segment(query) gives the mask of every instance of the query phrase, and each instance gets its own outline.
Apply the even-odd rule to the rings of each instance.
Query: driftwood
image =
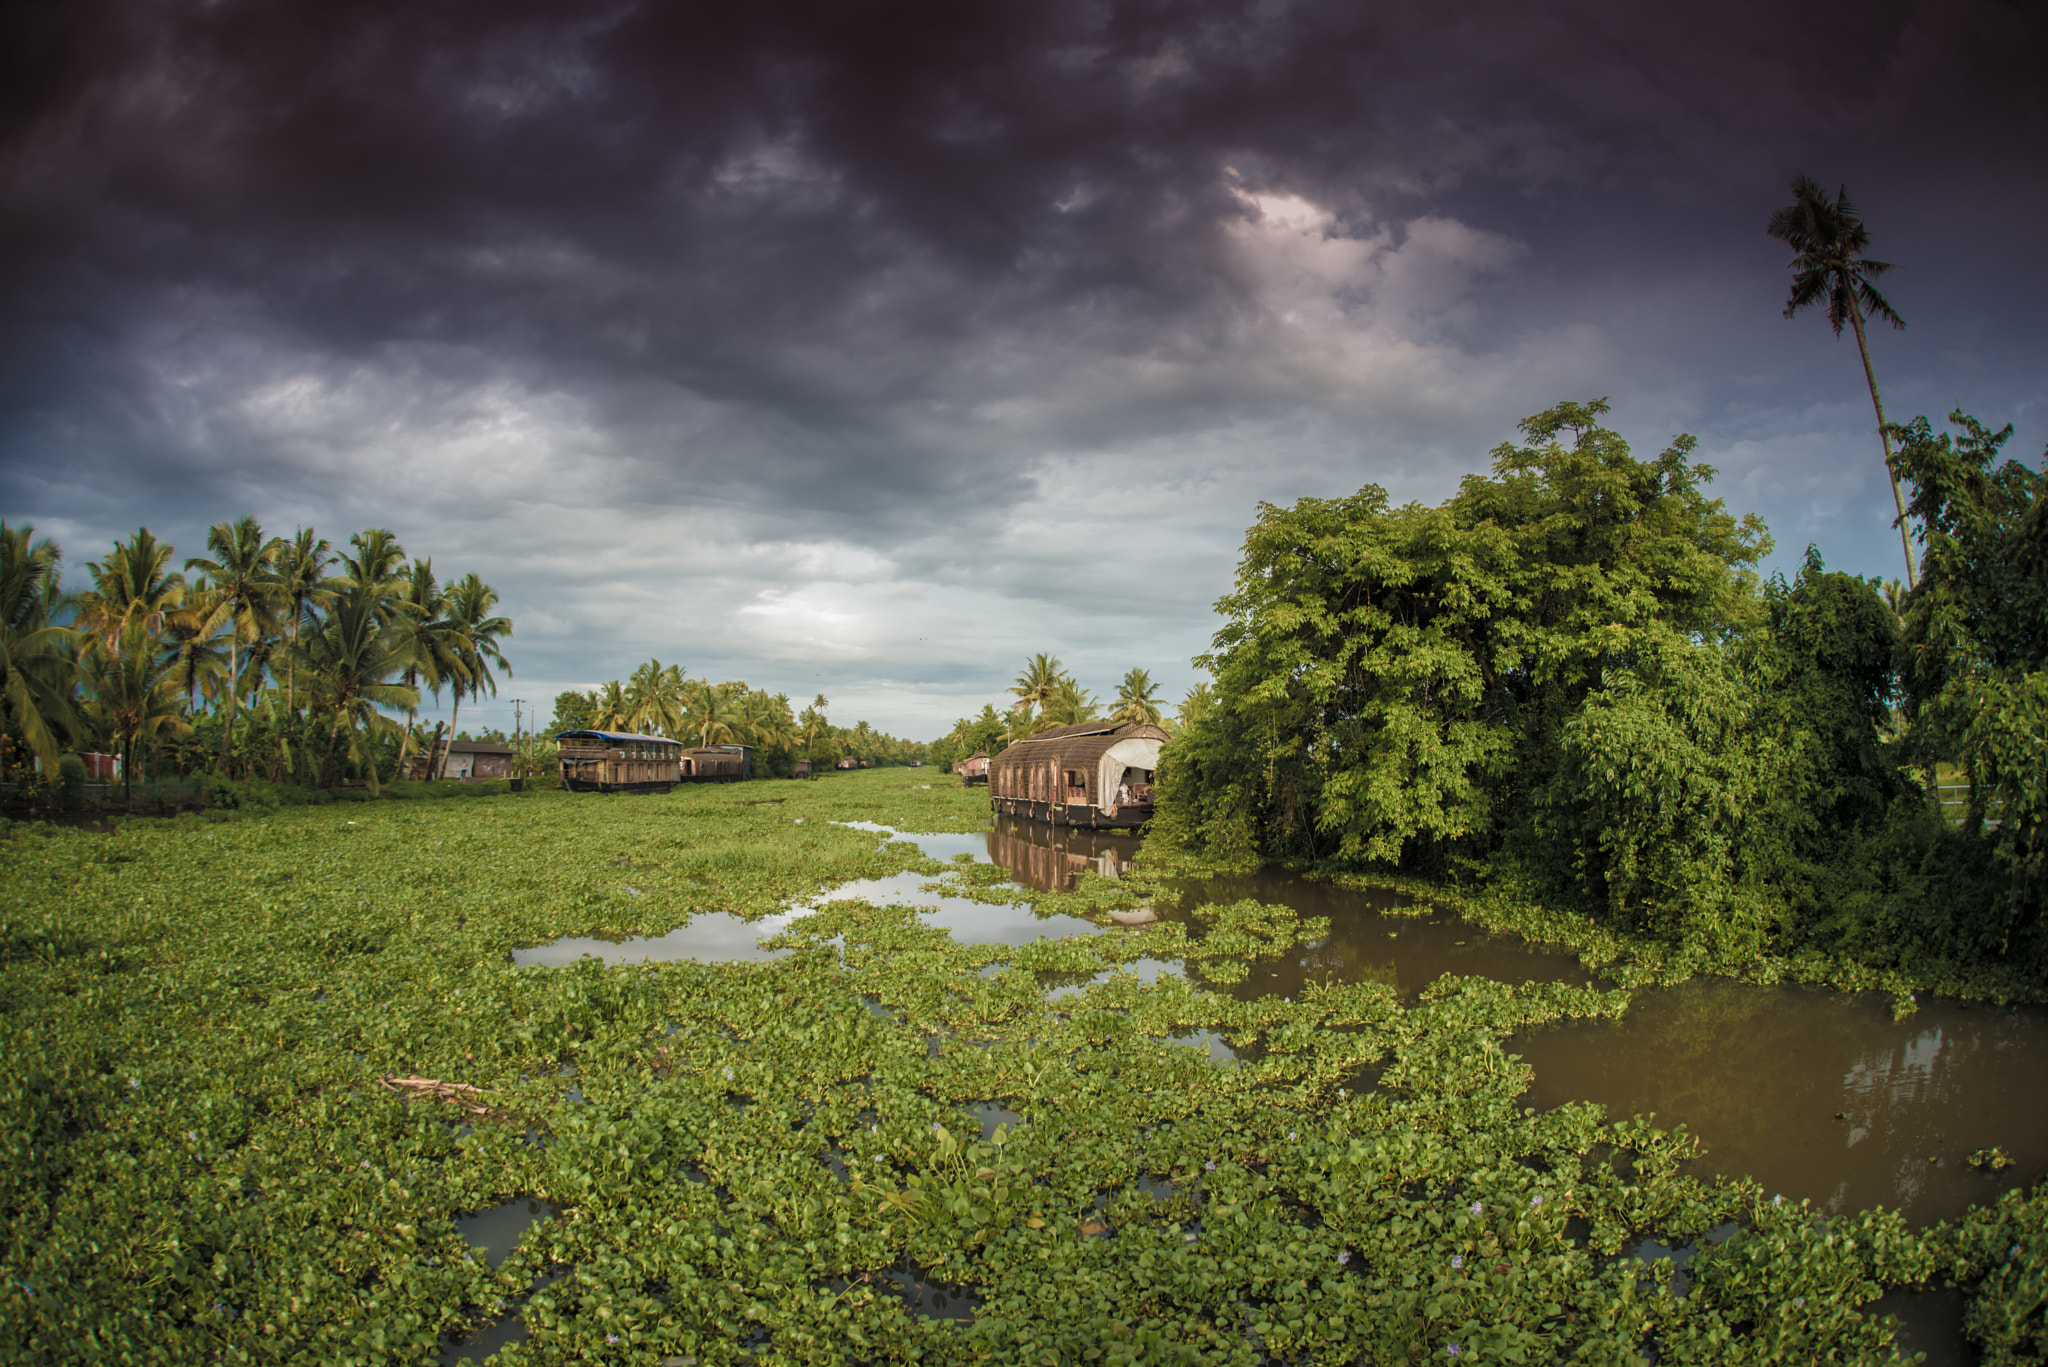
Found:
[[[503,1120],[516,1119],[508,1112],[494,1109],[481,1099],[489,1095],[475,1086],[416,1076],[394,1077],[387,1075],[380,1080],[386,1088],[410,1100],[431,1099],[454,1105],[471,1114],[488,1119]]]

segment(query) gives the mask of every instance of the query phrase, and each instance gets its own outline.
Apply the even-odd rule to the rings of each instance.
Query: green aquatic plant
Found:
[[[986,798],[885,770],[817,783],[759,783],[634,799],[515,794],[481,801],[298,808],[232,822],[127,823],[108,836],[26,826],[0,840],[0,1211],[0,1358],[26,1362],[412,1362],[515,1309],[531,1336],[501,1353],[504,1362],[1335,1362],[1632,1360],[1649,1343],[1668,1361],[1728,1361],[1729,1345],[1759,1338],[1840,1361],[1888,1361],[1892,1327],[1867,1311],[1882,1290],[1946,1280],[1965,1287],[1978,1340],[2013,1362],[2039,1338],[2040,1193],[2019,1194],[1924,1235],[1879,1211],[1831,1219],[1686,1170],[1694,1140],[1579,1103],[1539,1112],[1517,1105],[1530,1076],[1507,1042],[1535,1023],[1623,1014],[1627,992],[1449,977],[1409,1000],[1384,983],[1310,984],[1293,1000],[1228,998],[1172,973],[1141,982],[1137,960],[1166,957],[1211,974],[1298,950],[1317,924],[1258,902],[1181,906],[1143,858],[1127,893],[1161,901],[1177,920],[1019,945],[962,945],[911,909],[815,896],[845,881],[911,872],[963,887],[953,867],[847,820],[921,831],[978,829]],[[514,965],[511,951],[566,935],[662,934],[709,910],[777,920],[772,962]],[[554,1206],[494,1268],[466,1241],[456,1218],[518,1197]],[[1690,1290],[1632,1252],[1649,1235],[1680,1244],[1733,1228],[1738,1234],[1696,1254]],[[970,1298],[971,1319],[921,1316],[900,1289],[912,1276]],[[1209,1037],[1237,1056],[1221,1067],[1186,1041]]]

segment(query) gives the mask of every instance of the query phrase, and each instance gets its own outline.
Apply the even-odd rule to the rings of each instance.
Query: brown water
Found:
[[[1769,1191],[1832,1213],[1883,1204],[1922,1226],[2048,1175],[2048,1011],[1933,1001],[1895,1023],[1886,997],[1708,980],[1637,992],[1624,1020],[1568,1023],[1524,1031],[1509,1044],[1536,1072],[1526,1103],[1545,1108],[1573,1100],[1599,1101],[1616,1117],[1652,1113],[1663,1128],[1683,1124],[1704,1143],[1703,1172],[1754,1177]],[[1189,891],[1212,903],[1252,898],[1330,919],[1330,935],[1285,958],[1256,962],[1247,981],[1214,988],[1242,998],[1297,994],[1308,982],[1382,981],[1409,995],[1446,974],[1589,984],[1596,979],[1569,953],[1478,929],[1445,912],[1416,916],[1408,899],[1387,891],[1342,889],[1281,872],[1263,872],[1208,880]],[[1030,887],[1070,886],[1084,867],[1115,876],[1137,852],[1135,838],[1056,830],[1034,822],[1004,822],[988,836],[988,853]],[[1968,1166],[1968,1154],[1996,1144],[2016,1161],[1996,1176]]]

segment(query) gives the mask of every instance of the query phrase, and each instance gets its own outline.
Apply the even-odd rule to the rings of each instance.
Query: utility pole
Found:
[[[519,775],[522,779],[526,777],[527,765],[525,752],[522,745],[523,699],[514,699],[515,715],[514,748],[519,757],[520,770]]]

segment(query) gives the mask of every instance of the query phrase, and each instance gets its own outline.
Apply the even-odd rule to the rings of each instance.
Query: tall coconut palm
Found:
[[[386,629],[394,634],[407,660],[401,682],[417,691],[422,683],[438,701],[442,688],[463,678],[464,666],[446,616],[448,596],[434,575],[430,558],[412,561],[405,573],[406,589],[400,601],[404,611],[394,617]],[[415,727],[417,705],[408,710],[394,777],[405,773]]]
[[[325,573],[333,558],[329,542],[309,528],[298,528],[291,539],[283,543],[274,567],[288,627],[288,637],[286,693],[289,707],[296,711],[295,679],[296,655],[302,625],[311,613],[331,600],[334,590]]]
[[[1906,517],[1906,506],[1891,448],[1889,432],[1867,345],[1865,313],[1903,329],[1904,321],[1872,283],[1893,265],[1862,257],[1870,236],[1842,186],[1832,201],[1818,183],[1802,173],[1790,184],[1794,202],[1773,212],[1766,229],[1769,235],[1790,245],[1796,254],[1790,265],[1795,274],[1783,315],[1790,320],[1803,308],[1824,302],[1827,318],[1838,337],[1846,326],[1853,327],[1877,421],[1885,463],[1894,498],[1910,589],[1916,574]]]
[[[416,709],[420,700],[417,689],[396,681],[411,658],[401,641],[380,620],[386,605],[377,580],[355,582],[338,594],[317,631],[309,634],[300,647],[301,665],[306,668],[319,711],[333,714],[330,742],[345,742],[346,751],[363,766],[372,796],[380,792],[374,749],[375,737],[399,725],[381,713],[380,707]]]
[[[253,516],[246,515],[234,521],[215,524],[208,530],[207,545],[215,558],[191,557],[185,561],[186,570],[204,570],[227,622],[228,673],[227,708],[215,765],[224,772],[239,698],[246,682],[241,676],[239,651],[244,640],[253,643],[269,634],[284,600],[273,568],[284,543],[274,538],[266,539]]]
[[[742,703],[742,724],[750,743],[764,750],[788,751],[794,748],[797,742],[797,729],[787,696],[783,694],[771,695],[757,690],[749,693]]]
[[[1041,713],[1035,729],[1040,730],[1058,726],[1072,725],[1097,720],[1096,700],[1091,691],[1083,688],[1070,675],[1060,675],[1056,681]]]
[[[210,701],[218,696],[220,680],[230,677],[226,646],[228,638],[228,604],[203,576],[189,586],[180,606],[166,614],[160,640],[171,670],[185,696],[187,713],[196,712],[202,690]]]
[[[744,723],[739,700],[725,685],[711,685],[706,683],[699,685],[692,696],[687,726],[700,746],[742,743]]]
[[[72,654],[78,635],[53,620],[65,603],[61,588],[61,550],[52,540],[35,538],[32,525],[9,526],[0,518],[0,714],[43,763],[44,773],[55,774],[62,745],[75,728],[76,718],[71,698],[74,669]]]
[[[97,640],[81,660],[80,680],[93,718],[119,741],[126,798],[132,803],[133,778],[139,751],[153,744],[159,736],[189,734],[192,728],[185,719],[181,685],[145,620],[137,617],[122,624],[112,650]]]
[[[175,548],[158,541],[147,527],[139,528],[125,544],[117,542],[102,561],[87,563],[94,586],[78,595],[78,623],[107,649],[118,649],[122,628],[130,621],[141,621],[150,634],[161,632],[166,614],[181,604],[187,586],[183,576],[169,568]]]
[[[1150,680],[1148,672],[1140,667],[1127,672],[1120,684],[1114,714],[1117,721],[1159,723],[1161,715],[1156,699],[1158,686]]]
[[[447,602],[451,644],[462,665],[462,677],[452,682],[454,704],[450,720],[450,733],[454,732],[463,694],[479,699],[486,691],[495,698],[496,684],[493,666],[503,670],[508,678],[513,673],[497,642],[514,634],[511,620],[493,613],[499,601],[498,593],[472,572],[450,587]]]
[[[684,733],[689,712],[688,694],[689,685],[679,664],[663,666],[658,659],[651,659],[634,671],[625,691],[628,708],[628,725],[631,729],[676,738]]]
[[[344,554],[340,558],[347,571],[346,582],[372,589],[377,596],[378,612],[381,620],[388,621],[401,609],[399,605],[408,587],[405,575],[406,554],[393,533],[386,528],[368,528],[351,536],[349,544],[356,549],[353,555]]]
[[[610,680],[601,685],[594,696],[594,713],[590,729],[605,731],[630,731],[632,727],[632,706],[619,680]]]
[[[1047,653],[1040,652],[1032,657],[1009,690],[1018,699],[1011,707],[1012,711],[1029,711],[1034,708],[1043,708],[1051,699],[1061,677],[1061,662]]]

